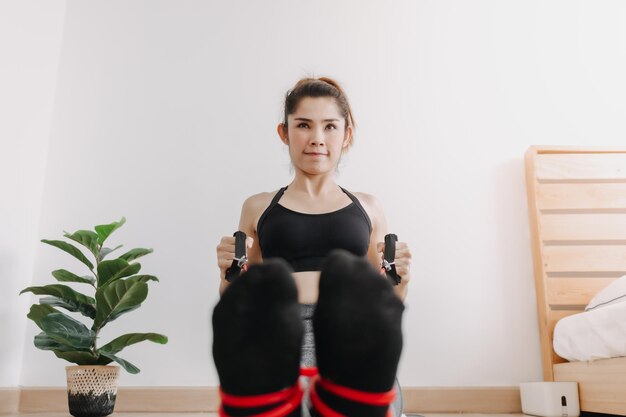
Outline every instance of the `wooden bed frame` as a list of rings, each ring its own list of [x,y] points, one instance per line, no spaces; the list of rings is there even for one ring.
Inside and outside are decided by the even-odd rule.
[[[567,362],[554,353],[552,341],[555,324],[561,318],[582,311],[596,293],[618,277],[626,274],[626,149],[570,148],[532,146],[526,152],[526,177],[537,302],[544,381],[578,381],[582,411],[600,413],[626,415],[626,357],[585,362]]]

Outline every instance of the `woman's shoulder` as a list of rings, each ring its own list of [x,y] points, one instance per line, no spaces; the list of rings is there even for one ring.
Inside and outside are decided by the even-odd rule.
[[[260,218],[269,205],[270,205],[273,198],[276,194],[278,190],[258,193],[248,197],[243,204],[241,214],[240,226],[244,231],[247,230],[250,232],[255,231]]]
[[[377,197],[372,194],[367,193],[363,192],[358,192],[354,191],[356,192],[351,192],[359,201],[363,207],[370,216],[376,216],[380,213],[382,213],[382,208]]]
[[[380,230],[386,230],[386,218],[382,206],[379,201],[377,197],[372,194],[361,192],[351,192],[359,201],[361,205],[365,211],[368,215],[373,229]]]
[[[250,196],[244,201],[243,206],[243,211],[257,212],[260,210],[264,210],[271,202],[273,198],[279,190],[275,190],[273,191],[265,192],[261,192]]]
[[[361,203],[362,204],[374,207],[380,206],[377,197],[372,194],[361,192],[353,191],[355,192],[351,192]]]

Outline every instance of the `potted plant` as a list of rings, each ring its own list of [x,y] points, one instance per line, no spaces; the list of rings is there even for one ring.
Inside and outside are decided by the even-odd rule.
[[[159,281],[154,275],[138,275],[141,265],[135,260],[152,252],[152,249],[134,248],[113,259],[104,259],[123,245],[112,248],[104,246],[106,239],[126,222],[124,217],[118,222],[96,226],[94,230],[80,230],[73,233],[65,232],[64,237],[81,245],[89,256],[73,244],[62,240],[42,240],[42,242],[62,250],[77,259],[89,269],[90,275],[79,275],[64,269],[54,270],[51,275],[60,283],[26,288],[19,293],[30,292],[37,295],[47,296],[31,306],[28,316],[43,331],[34,337],[34,343],[37,348],[51,351],[58,357],[79,365],[66,367],[68,382],[68,401],[70,413],[76,417],[89,417],[104,416],[113,412],[117,387],[118,366],[106,366],[114,361],[133,374],[140,372],[136,366],[116,355],[126,347],[145,340],[163,344],[167,343],[167,336],[155,333],[135,333],[125,334],[105,343],[100,343],[99,335],[102,328],[122,315],[138,308],[148,296],[148,281]],[[63,283],[73,283],[89,287],[94,296],[86,295]],[[74,318],[66,312],[83,315],[82,322]]]

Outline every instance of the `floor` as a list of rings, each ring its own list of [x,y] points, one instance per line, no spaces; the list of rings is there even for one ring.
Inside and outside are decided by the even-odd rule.
[[[113,413],[110,417],[182,417],[180,416],[189,417],[217,417],[217,414],[209,413],[132,413]],[[35,414],[0,414],[1,417],[70,417],[70,415],[66,413],[39,413]],[[523,416],[523,414],[467,414],[463,413],[463,417],[516,417]],[[459,417],[459,414],[423,414],[423,417]],[[410,414],[406,417],[412,417]]]

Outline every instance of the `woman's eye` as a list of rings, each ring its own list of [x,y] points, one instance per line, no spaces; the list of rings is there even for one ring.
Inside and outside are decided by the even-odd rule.
[[[308,126],[308,124],[306,123],[301,123],[296,126],[299,128],[307,128]]]
[[[327,125],[327,129],[329,129],[333,130],[337,129],[336,125],[332,124],[328,124],[330,125]]]

